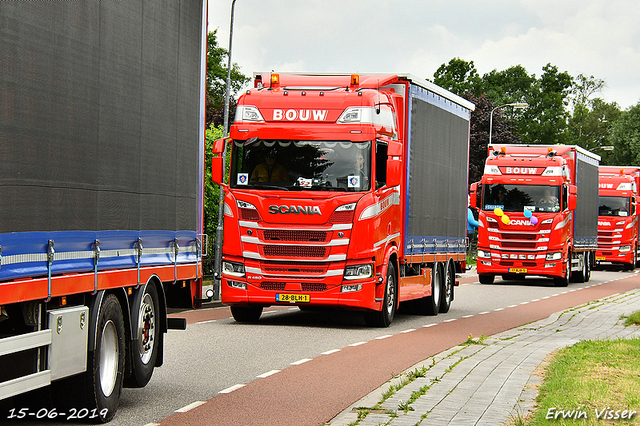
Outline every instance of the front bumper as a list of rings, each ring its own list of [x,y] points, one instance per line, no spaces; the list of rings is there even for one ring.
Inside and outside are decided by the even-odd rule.
[[[288,306],[294,305],[324,307],[337,307],[351,309],[374,310],[380,310],[382,301],[376,299],[377,285],[373,278],[369,280],[345,281],[340,285],[335,285],[322,290],[322,284],[310,289],[299,283],[287,283],[280,288],[266,289],[262,288],[260,283],[252,283],[223,277],[221,283],[221,300],[223,304],[233,306],[269,306],[273,305]],[[279,301],[277,295],[281,294],[302,296],[295,299],[303,299],[308,296],[308,302],[285,302]],[[359,290],[345,292],[341,291],[343,286],[353,286],[362,285]],[[239,288],[242,284],[246,285],[246,289]]]

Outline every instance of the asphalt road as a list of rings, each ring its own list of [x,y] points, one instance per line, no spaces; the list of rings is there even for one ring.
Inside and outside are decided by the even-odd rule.
[[[603,297],[604,293],[619,292],[620,283],[634,288],[640,286],[640,279],[632,272],[610,271],[594,271],[590,283],[571,283],[565,288],[554,287],[550,280],[497,281],[492,285],[481,285],[472,278],[462,279],[449,313],[432,317],[399,313],[389,328],[368,328],[359,313],[351,312],[303,312],[295,307],[285,307],[264,313],[259,323],[252,325],[235,323],[226,307],[183,313],[190,321],[186,331],[169,331],[165,339],[165,365],[155,371],[152,380],[144,389],[123,389],[119,410],[111,425],[142,426],[162,421],[162,425],[208,424],[241,425],[277,424],[282,425],[323,424],[352,403],[403,370],[432,355],[466,340],[468,335],[492,334],[545,317],[557,311]],[[68,424],[42,422],[38,424]]]

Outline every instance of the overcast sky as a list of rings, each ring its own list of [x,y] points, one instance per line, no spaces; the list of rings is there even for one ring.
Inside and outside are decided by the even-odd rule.
[[[495,69],[500,71],[515,65],[523,65],[530,74],[541,75],[543,66],[549,63],[574,76],[582,74],[604,80],[607,85],[600,95],[608,102],[616,101],[623,110],[640,102],[640,0],[261,0],[236,0],[233,31],[232,60],[240,66],[243,73],[250,76],[256,71],[290,71],[364,73],[371,72],[408,73],[430,79],[439,66],[455,57],[473,62],[480,75]],[[217,28],[219,46],[228,48],[231,0],[207,0],[209,8],[209,31]]]

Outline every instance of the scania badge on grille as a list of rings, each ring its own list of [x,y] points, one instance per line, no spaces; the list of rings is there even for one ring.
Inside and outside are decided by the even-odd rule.
[[[293,214],[318,215],[322,215],[319,206],[291,206],[283,205],[279,206],[275,205],[269,205],[269,213],[274,214]]]

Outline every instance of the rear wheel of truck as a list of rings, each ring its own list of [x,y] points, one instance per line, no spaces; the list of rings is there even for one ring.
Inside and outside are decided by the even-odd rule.
[[[424,297],[415,301],[418,313],[422,315],[437,315],[438,311],[439,313],[445,278],[443,268],[441,263],[436,263],[433,265],[431,287],[431,296]]]
[[[585,282],[586,275],[587,261],[587,253],[585,252],[580,256],[581,268],[579,272],[575,272],[572,277],[572,280],[575,282],[581,283]]]
[[[585,263],[584,278],[584,282],[588,282],[590,280],[591,274],[591,267],[592,263],[591,260],[592,254],[590,253],[586,253],[585,256]]]
[[[365,312],[364,315],[365,322],[368,326],[377,327],[387,327],[390,325],[394,318],[397,307],[397,285],[394,265],[390,263],[387,268],[387,276],[385,285],[385,289],[382,307],[380,311],[374,312]]]
[[[153,283],[149,283],[144,289],[140,289],[134,300],[132,307],[133,312],[131,317],[134,322],[133,332],[137,334],[128,344],[129,353],[131,358],[131,375],[125,379],[125,387],[144,387],[150,380],[155,366],[158,353],[158,346],[161,338],[161,334],[159,324],[159,300],[157,290]]]
[[[451,303],[453,299],[453,294],[455,282],[455,267],[453,261],[449,261],[446,265],[446,270],[444,282],[444,286],[441,297],[439,309],[439,313],[446,313],[449,311]]]
[[[492,274],[478,274],[479,282],[482,284],[493,284],[495,276]]]
[[[106,294],[99,305],[95,327],[95,349],[87,352],[87,369],[84,373],[53,383],[52,392],[55,405],[58,410],[87,409],[91,415],[90,421],[105,423],[111,421],[117,411],[123,380],[125,365],[125,334],[123,313],[119,302],[116,296],[112,294]]]
[[[237,306],[232,306],[231,311],[235,321],[241,323],[254,323],[258,321],[263,311],[263,307],[261,306],[256,307],[256,306],[245,307]]]

